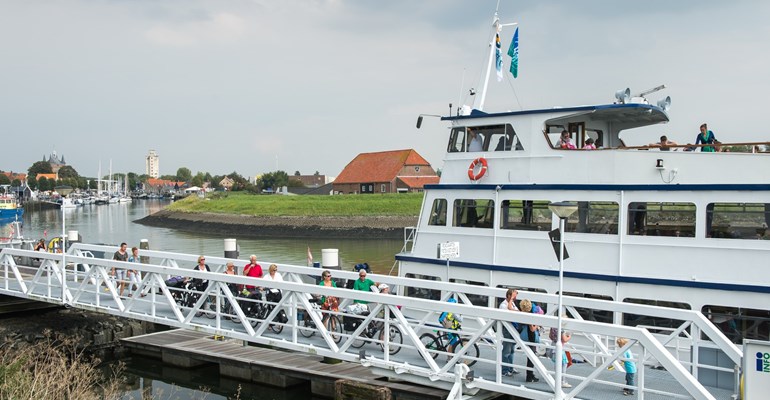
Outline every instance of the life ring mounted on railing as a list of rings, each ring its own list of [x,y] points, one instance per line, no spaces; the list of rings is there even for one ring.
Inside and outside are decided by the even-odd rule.
[[[480,157],[472,161],[468,169],[468,176],[471,181],[476,181],[480,179],[480,178],[484,176],[488,169],[488,164],[486,158]],[[481,166],[479,172],[475,174],[476,167],[480,165]]]

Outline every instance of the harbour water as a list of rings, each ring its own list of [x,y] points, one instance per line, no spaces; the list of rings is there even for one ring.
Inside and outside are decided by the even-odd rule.
[[[160,210],[167,205],[168,201],[145,200],[128,203],[105,205],[90,205],[65,210],[65,231],[77,230],[84,242],[114,244],[125,242],[131,247],[139,245],[140,240],[147,239],[151,249],[216,256],[224,255],[223,242],[225,238],[235,238],[240,248],[240,258],[246,260],[250,254],[255,254],[261,264],[270,263],[284,263],[302,265],[307,264],[307,249],[310,248],[315,261],[321,261],[321,248],[339,248],[340,267],[349,268],[358,263],[366,262],[378,273],[389,273],[394,263],[394,255],[402,248],[402,241],[390,239],[331,239],[327,238],[309,239],[251,239],[239,237],[237,230],[226,236],[208,235],[146,226],[132,222]],[[62,233],[62,215],[60,210],[44,210],[24,213],[23,236],[34,239],[44,238],[48,240]],[[8,236],[11,225],[0,225],[0,236]]]
[[[164,208],[169,202],[146,200],[127,204],[91,205],[65,210],[65,231],[77,230],[85,243],[119,244],[124,241],[130,246],[138,246],[141,239],[148,239],[151,249],[218,256],[223,255],[223,236],[207,235],[146,226],[132,222]],[[123,399],[232,399],[310,399],[310,387],[297,387],[285,390],[261,386],[220,377],[216,368],[199,368],[187,370],[166,366],[157,360],[137,357],[125,360],[126,367],[122,375],[127,384],[124,392]],[[321,261],[321,248],[339,248],[340,266],[347,269],[358,263],[367,262],[377,273],[388,273],[393,266],[395,253],[401,249],[403,242],[391,239],[365,240],[341,239],[251,239],[239,237],[238,232],[232,232],[226,238],[236,238],[240,248],[240,258],[246,260],[250,254],[256,254],[263,267],[270,262],[306,265],[308,246],[312,251],[315,261]],[[25,237],[34,239],[45,238],[49,240],[62,234],[62,210],[43,210],[24,213],[23,232]],[[0,236],[8,237],[12,226],[4,220],[0,225]]]

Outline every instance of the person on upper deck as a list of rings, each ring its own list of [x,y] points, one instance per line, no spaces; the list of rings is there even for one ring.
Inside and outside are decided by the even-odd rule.
[[[584,150],[593,150],[597,149],[596,145],[594,143],[594,139],[590,138],[588,138],[587,140],[586,138],[585,144],[583,147]]]
[[[700,127],[700,132],[696,138],[696,145],[701,144],[715,144],[716,140],[714,133],[710,130],[709,131],[705,122]],[[717,150],[712,146],[704,146],[700,148],[702,152],[714,152]]]
[[[468,138],[469,142],[468,147],[468,152],[478,152],[483,151],[483,140],[482,135],[468,128]]]
[[[571,141],[570,133],[566,130],[562,130],[560,138],[558,142],[557,140],[556,146],[557,148],[566,149],[576,149],[576,146]]]
[[[649,144],[649,146],[654,147],[660,147],[661,152],[662,151],[669,151],[671,150],[670,146],[675,146],[679,145],[675,142],[668,140],[666,135],[662,135],[659,142]]]

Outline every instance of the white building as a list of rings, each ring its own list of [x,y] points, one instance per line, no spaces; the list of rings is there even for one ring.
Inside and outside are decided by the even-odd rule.
[[[155,151],[156,150],[150,150],[148,155],[146,157],[146,174],[150,177],[155,178],[159,178],[159,157]]]

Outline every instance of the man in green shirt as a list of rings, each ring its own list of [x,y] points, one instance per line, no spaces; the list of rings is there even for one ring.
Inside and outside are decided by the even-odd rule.
[[[359,279],[355,281],[353,286],[353,290],[366,291],[368,292],[371,291],[370,287],[375,285],[375,282],[367,278],[367,274],[365,270],[362,269],[359,273]],[[368,302],[363,300],[355,300],[355,303],[364,304],[368,304]]]

